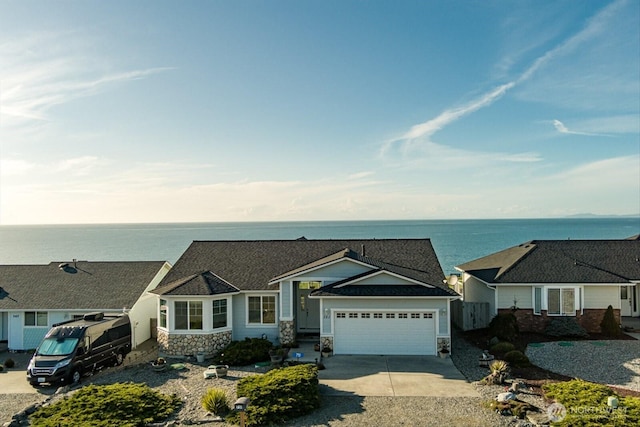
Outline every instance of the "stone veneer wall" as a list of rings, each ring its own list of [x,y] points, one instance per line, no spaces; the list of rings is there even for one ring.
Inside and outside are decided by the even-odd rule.
[[[321,337],[321,349],[323,349],[330,348],[333,352],[333,337],[328,336],[325,336]]]
[[[294,320],[288,321],[281,320],[279,323],[279,338],[280,344],[290,344],[295,343],[296,339],[296,330]]]
[[[232,341],[232,331],[227,331],[205,334],[171,334],[164,330],[158,328],[158,335],[157,337],[159,353],[169,356],[178,356],[195,355],[202,351],[207,355],[212,355],[218,352],[227,346]]]
[[[544,333],[544,332],[549,321],[558,316],[547,316],[547,310],[542,310],[540,315],[534,315],[532,309],[520,309],[513,311],[510,309],[500,309],[498,313],[513,313],[517,319],[520,331],[525,332],[531,332]],[[577,311],[575,317],[579,324],[589,333],[601,333],[600,324],[607,309],[584,309],[583,312]],[[614,309],[614,315],[618,324],[620,324],[621,318],[619,309]]]

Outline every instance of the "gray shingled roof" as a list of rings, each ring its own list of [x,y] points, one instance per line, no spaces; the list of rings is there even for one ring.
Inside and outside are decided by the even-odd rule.
[[[240,241],[194,241],[176,263],[161,284],[161,286],[185,278],[202,271],[210,271],[223,278],[229,283],[241,290],[273,290],[274,286],[268,286],[272,279],[314,266],[322,258],[332,259],[349,254],[365,262],[383,264],[396,273],[443,289],[447,295],[457,295],[443,285],[444,275],[436,255],[429,239],[364,239],[342,240],[299,240]],[[365,249],[366,257],[361,256],[363,245]]]
[[[360,280],[375,275],[385,270],[378,269],[365,272],[322,287],[311,292],[310,296],[325,297],[335,296],[338,297],[368,297],[372,296],[381,297],[448,297],[454,295],[450,289],[439,286],[431,287],[418,284],[405,284],[401,285],[393,284],[386,284],[365,285],[356,283]]]
[[[211,272],[208,271],[200,273],[159,286],[150,292],[160,295],[219,295],[233,293],[238,293],[239,289]]]
[[[640,280],[640,239],[625,239],[623,240],[538,240],[529,242],[459,265],[458,269],[489,283],[626,283]]]
[[[132,307],[166,262],[162,261],[116,262],[98,262],[78,261],[74,266],[74,262],[67,262],[68,267],[60,269],[61,262],[55,262],[45,265],[0,265],[0,286],[4,292],[0,292],[0,310],[46,310],[50,309],[63,310],[100,310],[104,309],[119,310]]]

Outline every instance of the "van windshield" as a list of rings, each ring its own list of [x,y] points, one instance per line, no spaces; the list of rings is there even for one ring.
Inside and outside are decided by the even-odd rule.
[[[78,338],[46,338],[41,344],[38,350],[39,355],[49,356],[66,355],[71,354],[74,350],[78,342]]]

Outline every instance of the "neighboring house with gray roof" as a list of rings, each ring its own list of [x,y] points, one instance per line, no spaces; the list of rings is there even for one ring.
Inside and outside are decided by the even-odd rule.
[[[462,264],[455,268],[462,272],[465,302],[485,302],[489,304],[492,316],[501,312],[514,312],[523,331],[543,332],[550,319],[556,317],[574,317],[588,332],[600,333],[600,323],[607,307],[611,305],[619,322],[622,316],[640,316],[640,239],[635,236],[628,239],[612,240],[535,240]]]
[[[131,318],[134,347],[151,337],[151,320],[157,315],[157,298],[147,292],[159,284],[171,267],[169,263],[162,261],[108,262],[70,261],[66,262],[53,262],[46,265],[0,265],[0,341],[6,341],[10,350],[27,350],[36,348],[46,333],[53,324],[79,317],[88,312],[122,313],[127,312]]]
[[[247,337],[266,337],[273,342],[284,344],[292,343],[301,335],[318,337],[324,347],[331,347],[336,354],[437,354],[439,344],[450,341],[450,302],[460,296],[443,284],[444,274],[429,239],[399,239],[309,240],[301,238],[296,240],[243,241],[194,241],[176,263],[153,293],[159,295],[158,340],[161,352],[170,355],[191,355],[201,351],[211,355],[223,348],[232,340],[241,340]]]

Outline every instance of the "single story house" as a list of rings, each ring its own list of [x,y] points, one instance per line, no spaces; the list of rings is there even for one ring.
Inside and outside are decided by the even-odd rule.
[[[444,274],[429,239],[309,240],[301,238],[296,240],[241,241],[194,241],[176,263],[154,292],[158,298],[158,340],[161,353],[169,355],[190,355],[200,352],[211,354],[219,351],[231,341],[252,337],[262,337],[284,345],[295,342],[299,335],[317,337],[324,348],[329,347],[337,354],[409,354],[436,355],[439,347],[450,342],[450,302],[460,296],[443,284]]]
[[[147,292],[156,287],[171,268],[169,263],[162,261],[124,262],[94,262],[73,260],[69,262],[53,262],[46,265],[0,265],[0,341],[5,341],[10,350],[26,350],[35,349],[53,324],[80,317],[85,313],[99,311],[106,313],[128,313],[132,322],[133,347],[151,338],[151,319],[156,317],[157,299]]]
[[[600,333],[600,324],[608,305],[613,307],[616,318],[620,321],[622,316],[640,316],[639,301],[640,295],[640,238],[636,236],[628,239],[612,240],[535,240],[462,264],[455,268],[461,272],[464,285],[463,297],[465,302],[488,302],[492,315],[504,312],[513,312],[517,318],[522,331],[543,332],[550,318],[566,316],[574,317],[583,328],[592,333]]]

